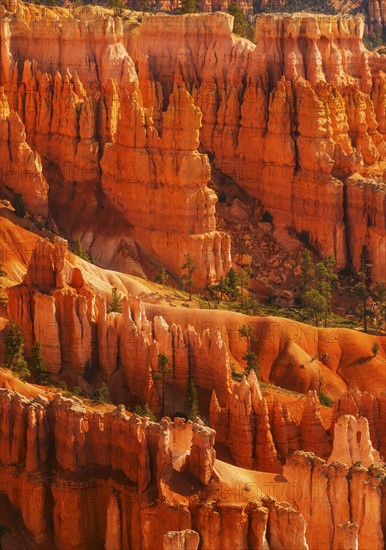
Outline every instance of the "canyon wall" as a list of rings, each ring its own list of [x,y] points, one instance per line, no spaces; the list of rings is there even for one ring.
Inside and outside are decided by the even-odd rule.
[[[21,165],[28,155],[28,175],[16,180],[3,169],[2,186],[28,195],[28,206],[32,214],[50,214],[68,238],[81,238],[102,265],[145,273],[150,259],[178,274],[187,252],[197,259],[196,284],[203,286],[221,276],[231,265],[230,237],[215,228],[216,195],[210,188],[210,162],[216,169],[216,178],[230,178],[271,213],[278,238],[285,246],[288,232],[304,235],[324,254],[334,254],[340,269],[352,261],[358,267],[360,245],[369,245],[374,281],[384,278],[385,239],[383,222],[385,151],[385,94],[384,57],[367,51],[362,43],[364,24],[362,18],[302,14],[286,15],[264,14],[256,20],[256,45],[232,35],[232,17],[224,13],[179,16],[143,15],[140,23],[134,14],[124,20],[99,7],[54,10],[3,1],[2,14],[0,84],[4,85],[2,119],[20,117],[19,130],[8,139],[8,124],[1,139],[19,151],[24,142],[32,150],[18,153]],[[133,265],[118,261],[125,249],[133,249]],[[46,182],[50,188],[49,205],[44,197]],[[46,44],[46,48],[36,48],[37,37]],[[62,211],[68,203],[70,212],[65,218]],[[119,244],[112,238],[115,229]]]
[[[188,548],[199,539],[203,549],[230,548],[318,549],[322,543],[329,548],[366,548],[369,540],[375,549],[383,549],[385,471],[381,464],[371,464],[369,468],[335,461],[329,464],[313,454],[296,451],[286,462],[282,480],[265,481],[263,476],[248,484],[247,499],[240,485],[222,481],[215,469],[214,430],[182,420],[172,423],[164,419],[159,425],[126,412],[122,405],[114,410],[101,412],[86,406],[78,399],[59,396],[28,398],[10,390],[0,389],[0,431],[2,443],[0,455],[0,488],[15,508],[20,511],[23,523],[36,543],[42,544],[50,540],[51,548],[87,548],[103,546],[114,550],[163,548]],[[188,472],[193,498],[181,497],[178,479],[181,474],[188,476]],[[170,531],[187,531],[184,535],[170,534]],[[187,535],[192,528],[198,535]]]

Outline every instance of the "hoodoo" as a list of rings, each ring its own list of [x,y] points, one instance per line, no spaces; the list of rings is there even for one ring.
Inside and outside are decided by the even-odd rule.
[[[386,536],[386,8],[383,1],[318,2],[286,0],[135,2],[74,3],[68,0],[38,4],[15,0],[0,0],[0,547],[6,549],[57,550],[383,550]]]

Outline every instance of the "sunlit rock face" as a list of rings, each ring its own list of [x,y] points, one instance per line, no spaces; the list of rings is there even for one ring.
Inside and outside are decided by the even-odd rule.
[[[275,227],[307,233],[321,253],[335,255],[339,269],[351,262],[357,267],[362,243],[369,246],[375,280],[380,280],[385,269],[385,241],[383,227],[386,87],[382,56],[367,51],[362,42],[364,23],[360,16],[349,17],[303,14],[264,14],[256,20],[256,45],[232,34],[232,17],[224,13],[178,16],[144,15],[139,23],[134,15],[128,22],[97,6],[49,11],[15,2],[2,4],[0,86],[3,84],[0,145],[4,151],[0,185],[24,194],[30,212],[45,217],[49,211],[69,238],[81,236],[100,264],[141,274],[146,267],[142,253],[178,274],[187,252],[196,258],[199,268],[193,276],[200,287],[214,280],[230,269],[230,237],[216,229],[216,195],[209,187],[212,163],[221,173],[234,179],[251,197],[259,199],[272,215]],[[10,154],[20,168],[21,178],[6,170]],[[63,209],[70,200],[72,209],[65,219]],[[133,248],[133,254],[124,261],[121,256]],[[46,48],[35,46],[44,38]],[[83,210],[83,217],[75,216],[78,208]],[[113,229],[111,216],[117,220]]]

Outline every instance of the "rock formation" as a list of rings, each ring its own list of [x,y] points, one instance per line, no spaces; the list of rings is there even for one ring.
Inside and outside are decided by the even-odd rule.
[[[94,363],[103,380],[108,381],[117,369],[122,373],[131,394],[158,411],[162,387],[153,381],[158,372],[158,355],[163,352],[168,355],[173,372],[167,381],[168,385],[175,383],[181,390],[186,392],[189,378],[199,387],[211,391],[215,390],[222,404],[226,404],[230,389],[230,372],[228,352],[219,332],[206,329],[200,335],[192,325],[183,330],[173,323],[170,327],[161,316],[156,316],[152,322],[147,319],[144,305],[139,298],[131,296],[124,297],[122,304],[122,314],[108,313],[106,300],[94,293],[80,278],[80,272],[76,275],[74,284],[74,268],[68,261],[67,242],[56,237],[53,244],[41,239],[37,241],[23,284],[9,288],[9,316],[21,325],[25,338],[25,352],[28,358],[35,342],[40,342],[50,374],[55,377],[67,373],[77,373],[81,378],[90,363]],[[211,368],[213,359],[217,368]]]
[[[140,24],[134,17],[128,25],[102,8],[86,7],[43,14],[43,8],[2,1],[2,62],[0,84],[4,86],[2,116],[14,129],[13,135],[23,169],[28,156],[28,177],[20,179],[3,173],[2,186],[28,195],[28,207],[33,214],[47,214],[46,181],[50,188],[50,213],[72,239],[84,236],[85,243],[102,264],[137,272],[146,269],[139,250],[178,274],[186,252],[195,256],[198,266],[194,281],[201,287],[222,275],[230,267],[230,238],[215,228],[216,195],[208,186],[210,179],[210,159],[217,171],[231,178],[252,197],[259,199],[273,216],[275,226],[307,235],[321,253],[335,255],[339,269],[352,261],[357,268],[360,245],[369,245],[375,281],[383,278],[385,245],[381,206],[384,201],[383,163],[386,157],[384,120],[385,80],[380,55],[368,52],[362,42],[364,26],[362,18],[301,14],[286,15],[264,14],[256,20],[256,45],[231,35],[232,17],[223,13],[179,16],[144,15]],[[73,209],[84,208],[85,216],[81,219],[72,213],[64,219],[62,207],[70,201]],[[109,216],[117,216],[118,245],[111,240]],[[43,56],[35,38],[44,34],[50,56]],[[122,261],[122,251],[132,249],[131,260]],[[94,38],[89,41],[83,40],[83,25]],[[283,153],[279,160],[275,152],[279,146]],[[27,143],[32,152],[18,144]]]
[[[356,466],[350,468],[346,465],[339,462],[328,464],[323,460],[313,455],[297,451],[287,462],[284,468],[284,474],[295,490],[289,500],[294,508],[300,511],[307,524],[306,537],[310,550],[322,547],[331,548],[339,547],[343,544],[348,544],[348,548],[365,548],[368,544],[366,536],[371,537],[372,547],[382,549],[384,542],[382,527],[382,516],[383,512],[382,487],[384,480],[384,473],[380,470],[372,470]],[[368,518],[372,516],[370,528]]]
[[[172,531],[168,532],[164,535],[163,544],[163,550],[197,550],[199,543],[199,536],[197,532],[190,530],[185,530],[183,531]]]
[[[368,423],[367,419],[362,417],[357,420],[353,416],[345,415],[340,417],[334,426],[334,443],[333,450],[328,462],[338,461],[350,465],[360,462],[364,467],[368,467],[375,462],[380,461],[379,453],[373,448],[371,443]]]

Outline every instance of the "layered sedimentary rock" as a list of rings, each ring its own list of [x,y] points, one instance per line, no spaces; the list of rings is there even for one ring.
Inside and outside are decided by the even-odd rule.
[[[32,150],[26,141],[25,127],[17,113],[9,108],[9,104],[3,86],[0,87],[0,185],[13,190],[16,193],[22,193],[26,208],[36,215],[46,217],[48,213],[48,185],[42,171],[40,156]]]
[[[385,479],[382,467],[378,470],[372,470],[356,466],[350,468],[346,465],[339,462],[328,464],[323,460],[313,455],[297,451],[287,462],[284,468],[284,474],[290,483],[293,483],[294,492],[289,500],[294,508],[300,511],[307,524],[306,537],[310,550],[323,547],[330,548],[340,547],[357,548],[366,548],[370,539],[372,547],[379,549],[383,548],[384,542],[382,528],[384,528],[384,501],[382,497],[382,488]]]
[[[144,15],[140,24],[134,16],[126,22],[97,6],[52,12],[18,3],[2,3],[2,62],[0,79],[11,111],[18,114],[26,129],[26,143],[42,158],[42,175],[38,157],[28,154],[39,180],[44,176],[50,186],[50,210],[61,227],[66,227],[70,238],[81,236],[103,265],[122,266],[118,259],[124,248],[133,248],[134,261],[125,263],[125,269],[140,270],[139,248],[177,273],[187,251],[196,257],[199,268],[194,277],[200,286],[220,276],[230,267],[230,238],[215,229],[215,195],[208,187],[210,172],[207,154],[220,173],[233,179],[273,215],[275,226],[307,235],[323,254],[334,254],[339,268],[351,261],[357,266],[360,244],[369,245],[375,279],[383,278],[385,250],[382,219],[384,196],[383,174],[385,157],[385,80],[382,57],[368,52],[362,44],[363,20],[358,16],[353,18],[304,14],[259,16],[256,23],[256,44],[232,36],[232,18],[224,13],[178,16]],[[61,209],[70,199],[73,209],[84,208],[83,220],[71,213],[64,222]],[[119,245],[111,240],[109,218],[118,211]],[[3,178],[3,185],[29,193],[26,183]],[[37,46],[36,36],[43,36],[50,54],[48,59]],[[281,148],[280,159],[274,152]]]
[[[245,376],[239,385],[235,385],[226,407],[220,407],[215,392],[212,393],[210,408],[210,421],[217,434],[216,440],[228,446],[236,465],[261,471],[280,472],[285,461],[296,449],[311,452],[329,462],[340,461],[349,465],[360,462],[368,468],[372,463],[381,461],[385,451],[385,431],[382,423],[385,413],[385,393],[378,399],[367,392],[363,393],[356,389],[342,395],[335,404],[327,426],[322,421],[320,404],[316,391],[309,391],[305,399],[297,402],[292,414],[288,406],[273,395],[262,395],[256,376],[252,371],[246,380]]]
[[[21,325],[25,338],[25,353],[29,358],[34,343],[40,343],[51,376],[62,375],[66,370],[81,377],[92,362],[103,380],[107,381],[118,370],[122,373],[131,394],[158,410],[163,385],[154,381],[159,373],[158,354],[167,353],[172,371],[166,378],[166,384],[176,384],[180,390],[186,391],[190,377],[198,387],[211,391],[215,390],[224,406],[230,393],[230,372],[228,352],[219,332],[205,329],[200,335],[192,325],[183,330],[176,324],[169,325],[161,316],[156,316],[152,322],[147,319],[144,305],[139,298],[130,295],[122,298],[122,313],[107,312],[108,305],[105,299],[95,294],[83,281],[81,275],[68,261],[67,242],[56,237],[53,244],[42,239],[38,240],[23,283],[9,289],[9,316]]]
[[[0,389],[0,433],[2,442],[0,456],[0,487],[15,507],[21,510],[24,523],[37,543],[43,541],[50,530],[52,518],[55,541],[58,547],[76,548],[80,545],[89,545],[91,540],[105,539],[108,548],[127,548],[132,529],[127,523],[135,499],[139,502],[152,483],[156,483],[157,491],[161,489],[161,480],[173,470],[171,443],[182,448],[187,456],[196,454],[196,447],[209,449],[214,437],[207,440],[207,434],[213,431],[201,425],[194,433],[194,438],[181,439],[181,428],[164,420],[160,426],[134,415],[128,415],[122,406],[113,411],[104,413],[88,410],[78,401],[56,396],[53,402],[42,396],[30,400],[14,392]],[[213,475],[213,461],[206,460],[206,455],[202,455],[197,470],[203,483],[208,484]],[[83,496],[94,511],[100,522],[94,521],[82,502]],[[54,475],[49,466],[49,461],[54,461],[63,475]],[[141,548],[151,547],[145,543]],[[160,534],[167,531],[166,525]],[[88,514],[89,521],[83,521]]]
[[[378,58],[366,51],[362,43],[363,21],[360,17],[340,19],[332,16],[291,15],[281,16],[272,14],[259,17],[256,22],[256,48],[246,41],[234,42],[227,32],[229,25],[226,15],[213,17],[213,27],[217,32],[217,39],[213,43],[208,19],[201,19],[196,31],[201,33],[208,50],[196,50],[192,44],[192,19],[170,21],[167,17],[145,18],[140,28],[139,52],[147,55],[153,78],[160,82],[167,95],[171,92],[171,81],[166,75],[173,74],[190,88],[203,113],[203,125],[200,135],[202,145],[214,155],[213,161],[216,167],[239,183],[252,196],[260,199],[279,225],[307,232],[322,252],[336,255],[338,265],[343,266],[347,262],[345,214],[350,208],[344,192],[344,180],[367,165],[375,169],[369,179],[379,178],[378,163],[385,159],[385,151],[382,110],[377,111],[378,95],[372,95],[373,90],[384,85],[384,75],[379,72]],[[351,209],[348,223],[356,224],[360,213]],[[357,261],[353,241],[349,241],[349,257]],[[220,72],[220,59],[228,59],[226,73]],[[190,53],[184,56],[184,67],[180,66],[181,48]],[[370,244],[374,258],[379,258],[378,248]],[[382,223],[378,220],[373,230],[382,233]],[[353,103],[361,105],[354,117]],[[141,89],[147,86],[139,73]],[[283,152],[279,159],[275,153],[278,147]],[[367,192],[372,196],[372,186],[366,185]],[[366,232],[361,231],[361,239],[366,241]],[[384,270],[384,260],[377,264]],[[164,52],[158,61],[156,54]],[[383,255],[383,242],[380,248]]]
[[[164,535],[163,544],[163,550],[197,550],[199,543],[199,536],[197,532],[190,530],[186,530],[182,531],[170,531]]]
[[[386,444],[386,433],[384,421],[386,417],[386,392],[382,392],[378,400],[370,392],[362,392],[356,388],[350,388],[348,392],[342,394],[335,404],[333,412],[331,430],[333,430],[336,423],[341,416],[348,415],[358,420],[362,417],[366,418],[368,422],[371,442],[374,448],[379,450],[381,457],[385,460]]]
[[[364,467],[368,467],[375,462],[380,462],[379,453],[373,447],[370,438],[368,420],[362,417],[358,419],[349,415],[345,415],[340,417],[334,426],[333,450],[328,462],[338,461],[350,465],[360,462]]]
[[[374,548],[383,548],[384,504],[382,497],[385,476],[381,465],[367,469],[362,466],[349,466],[336,462],[330,464],[310,453],[296,452],[288,458],[283,472],[288,482],[283,488],[284,503],[263,496],[260,501],[234,503],[193,500],[184,504],[161,503],[164,497],[170,498],[171,481],[178,472],[194,473],[194,446],[208,449],[206,437],[212,430],[193,424],[193,429],[186,430],[192,424],[171,423],[165,420],[156,424],[126,412],[122,406],[105,413],[85,407],[79,400],[57,396],[51,401],[41,396],[31,399],[3,388],[0,392],[0,429],[2,444],[0,452],[0,487],[15,507],[21,511],[24,524],[35,541],[42,544],[51,533],[58,548],[87,547],[90,542],[124,550],[134,547],[144,550],[163,547],[192,549],[199,539],[203,548],[280,548],[335,548],[350,540],[349,548],[365,548],[370,539]],[[213,463],[207,461],[199,466],[200,472],[212,472],[202,483],[213,483]],[[188,455],[190,445],[190,458],[176,463],[177,449]],[[198,536],[189,533],[193,526]],[[233,486],[223,491],[235,491]],[[186,531],[179,534],[169,531]]]

